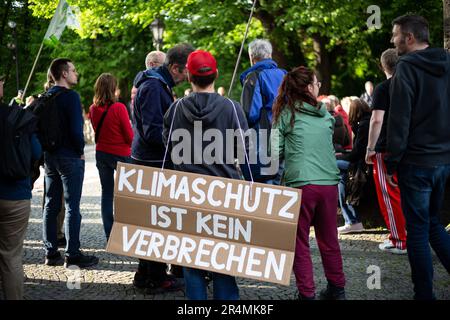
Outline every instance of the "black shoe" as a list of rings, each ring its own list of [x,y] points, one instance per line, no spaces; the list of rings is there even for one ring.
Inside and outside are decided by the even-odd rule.
[[[46,255],[44,264],[50,266],[59,266],[63,265],[64,261],[60,253],[58,252],[55,253],[51,255]]]
[[[59,239],[58,239],[57,243],[57,247],[60,248],[65,248],[67,244],[66,238],[64,237]]]
[[[322,300],[346,300],[345,289],[341,287],[338,287],[330,283],[328,283],[327,288],[321,291],[320,294],[319,299]]]
[[[147,282],[148,286],[146,289],[146,293],[149,294],[157,294],[161,293],[178,291],[184,289],[185,285],[184,279],[177,278],[173,277],[167,277],[165,280],[156,282],[157,281],[151,281],[151,280]]]
[[[138,270],[135,274],[134,276],[133,283],[134,286],[139,289],[144,289],[152,285],[149,284],[150,281],[147,274]]]
[[[309,301],[316,300],[315,295],[311,297],[303,296],[303,295],[299,293],[297,299],[297,300],[302,301]]]
[[[99,260],[97,257],[93,256],[85,255],[81,253],[79,255],[72,257],[65,257],[64,267],[67,268],[71,266],[71,265],[75,265],[79,267],[80,268],[85,268],[98,264]]]

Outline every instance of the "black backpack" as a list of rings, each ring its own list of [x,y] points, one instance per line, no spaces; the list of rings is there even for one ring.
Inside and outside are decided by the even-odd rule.
[[[62,93],[68,90],[63,88],[55,93],[46,92],[39,96],[29,108],[38,118],[38,138],[44,151],[52,152],[58,149],[63,143],[63,131],[61,125],[61,113],[55,99]]]
[[[30,112],[18,106],[10,107],[3,105],[0,108],[0,178],[7,180],[20,180],[31,176],[32,164],[32,156],[31,135],[36,130],[37,118]]]

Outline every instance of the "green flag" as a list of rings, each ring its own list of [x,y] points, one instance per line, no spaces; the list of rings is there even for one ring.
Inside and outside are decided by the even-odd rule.
[[[60,0],[57,7],[56,11],[51,21],[46,33],[44,37],[44,43],[51,45],[57,44],[66,26],[74,28],[80,28],[79,22],[72,9],[66,1],[67,0]]]

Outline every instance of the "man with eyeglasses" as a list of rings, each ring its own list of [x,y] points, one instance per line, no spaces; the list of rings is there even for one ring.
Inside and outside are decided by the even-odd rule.
[[[186,80],[187,76],[186,64],[189,54],[195,50],[190,44],[179,44],[167,51],[166,60],[162,66],[144,71],[141,78],[137,79],[135,83],[137,91],[133,106],[133,129],[134,135],[131,154],[132,162],[139,165],[162,168],[165,149],[162,138],[163,120],[164,115],[174,101],[172,88]],[[184,283],[173,276],[166,273],[167,265],[164,263],[140,259],[138,268],[133,281],[134,286],[140,289],[146,289],[150,294],[179,290],[184,288]],[[171,169],[171,164],[167,159],[164,168]]]

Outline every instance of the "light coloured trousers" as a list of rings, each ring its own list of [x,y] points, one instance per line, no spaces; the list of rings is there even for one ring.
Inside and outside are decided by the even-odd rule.
[[[31,204],[30,200],[11,201],[7,200],[0,200],[0,278],[2,282],[2,287],[5,299],[10,300],[19,300],[23,299],[23,286],[24,278],[22,258],[23,258],[23,244],[28,224],[31,208]]]

